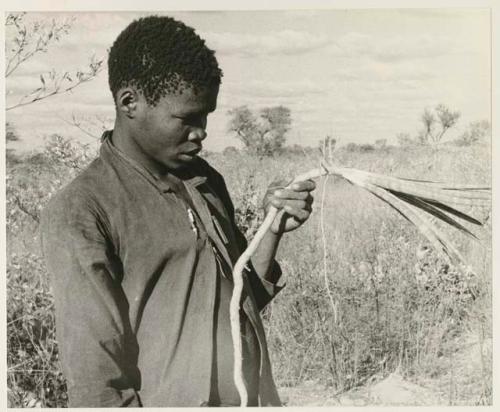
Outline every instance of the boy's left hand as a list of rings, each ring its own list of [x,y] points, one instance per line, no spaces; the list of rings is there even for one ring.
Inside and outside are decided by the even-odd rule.
[[[271,183],[264,198],[264,208],[267,213],[271,205],[280,210],[270,229],[275,234],[280,234],[294,230],[301,226],[309,217],[312,211],[313,197],[311,193],[316,187],[316,184],[311,180],[295,183],[288,189],[286,189],[287,183],[282,181]]]

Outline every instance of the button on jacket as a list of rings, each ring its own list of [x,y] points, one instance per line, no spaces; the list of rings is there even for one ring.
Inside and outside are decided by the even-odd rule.
[[[79,176],[51,199],[42,216],[42,244],[48,269],[52,276],[56,313],[56,326],[62,364],[67,383],[71,407],[114,406],[197,406],[209,404],[215,341],[214,328],[217,276],[223,276],[231,282],[231,268],[246,246],[246,241],[234,222],[234,210],[222,176],[201,159],[195,161],[191,169],[193,173],[184,183],[193,204],[189,205],[166,183],[117,150],[111,143],[111,132],[104,134],[99,157]],[[259,312],[281,288],[263,279],[250,267],[244,274],[243,318],[253,328],[260,351],[258,370],[259,404],[263,406],[279,406],[280,402],[273,379],[264,331]],[[275,261],[271,270],[281,271]]]

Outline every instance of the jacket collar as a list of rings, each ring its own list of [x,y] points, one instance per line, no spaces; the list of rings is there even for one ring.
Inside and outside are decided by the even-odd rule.
[[[171,184],[167,180],[163,179],[156,173],[144,167],[144,166],[115,147],[112,142],[112,130],[106,130],[101,137],[101,142],[102,142],[100,151],[101,157],[107,159],[118,158],[130,166],[156,186],[160,185],[164,188],[173,191]],[[196,187],[206,182],[207,178],[201,167],[200,162],[196,162],[191,169],[193,176],[183,180],[184,183],[192,187]]]

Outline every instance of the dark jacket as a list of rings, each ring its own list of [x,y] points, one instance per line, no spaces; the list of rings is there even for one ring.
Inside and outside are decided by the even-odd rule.
[[[200,158],[193,165],[194,176],[184,182],[197,210],[195,234],[187,212],[187,204],[176,195],[168,185],[122,154],[105,137],[98,158],[77,178],[51,199],[42,216],[42,244],[48,268],[53,276],[53,290],[55,297],[57,334],[62,364],[68,387],[70,407],[111,406],[198,406],[207,403],[210,390],[215,295],[216,257],[226,265],[230,276],[232,266],[246,246],[246,241],[235,225],[233,207],[222,176]],[[251,268],[245,273],[244,310],[257,334],[261,351],[259,400],[261,405],[277,406],[280,402],[272,376],[265,336],[259,312],[281,288],[261,279]],[[280,271],[276,262],[273,270]]]

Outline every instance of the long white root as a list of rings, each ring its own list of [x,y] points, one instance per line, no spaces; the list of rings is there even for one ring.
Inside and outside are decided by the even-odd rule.
[[[230,318],[234,357],[234,371],[233,376],[236,387],[240,396],[240,406],[247,406],[248,400],[248,395],[243,376],[242,365],[243,361],[242,356],[242,344],[240,330],[240,315],[239,317],[240,303],[243,286],[243,271],[250,259],[257,249],[264,236],[271,226],[278,213],[278,209],[271,206],[264,220],[247,248],[238,259],[233,269],[233,275],[234,287],[230,305]],[[328,174],[328,170],[324,168],[318,168],[298,176],[286,187],[289,188],[295,183],[319,177]]]
[[[295,183],[329,174],[339,176],[353,184],[366,190],[395,209],[415,225],[441,255],[451,261],[455,266],[459,267],[465,264],[462,258],[444,232],[435,225],[428,215],[447,224],[472,237],[478,239],[469,230],[452,217],[463,219],[469,222],[481,226],[481,222],[450,205],[458,205],[491,207],[491,192],[489,188],[428,182],[397,178],[362,171],[357,169],[336,167],[328,164],[328,169],[324,167],[312,170],[295,178],[287,187],[288,189]],[[243,285],[243,270],[272,224],[278,213],[277,208],[271,207],[256,234],[236,263],[233,270],[234,287],[230,305],[230,318],[234,355],[234,381],[239,394],[242,406],[246,406],[248,402],[248,396],[242,372],[242,348],[239,311]]]

